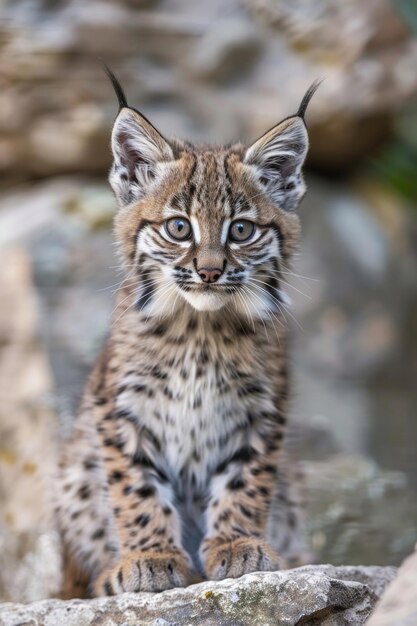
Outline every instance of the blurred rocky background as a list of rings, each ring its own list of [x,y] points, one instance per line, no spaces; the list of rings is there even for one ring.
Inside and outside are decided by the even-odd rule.
[[[3,0],[0,4],[0,494],[0,599],[27,601],[57,594],[59,560],[48,508],[48,487],[57,433],[67,434],[86,376],[105,335],[111,313],[113,292],[120,280],[110,224],[116,207],[106,181],[111,125],[117,110],[114,94],[101,68],[99,58],[109,64],[125,86],[130,102],[151,118],[164,134],[214,142],[254,139],[276,122],[295,111],[305,90],[317,76],[325,79],[307,113],[312,145],[307,170],[309,192],[302,205],[303,244],[287,290],[294,302],[293,318],[287,317],[293,333],[294,398],[289,446],[304,468],[309,539],[318,561],[336,564],[398,564],[411,550],[417,536],[417,248],[417,10],[414,0],[236,0],[222,1],[162,0]]]

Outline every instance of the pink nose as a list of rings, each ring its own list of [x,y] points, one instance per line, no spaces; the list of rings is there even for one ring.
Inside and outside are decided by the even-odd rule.
[[[198,270],[198,274],[203,281],[203,282],[208,283],[213,283],[217,281],[220,277],[222,273],[222,270],[218,268],[202,268]]]

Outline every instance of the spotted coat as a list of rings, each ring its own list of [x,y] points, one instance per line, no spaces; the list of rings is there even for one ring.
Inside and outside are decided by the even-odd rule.
[[[186,584],[194,570],[212,579],[277,568],[293,555],[298,519],[286,479],[287,472],[282,449],[288,410],[288,372],[285,282],[291,258],[299,239],[299,219],[294,208],[305,191],[300,169],[307,150],[307,135],[301,114],[287,119],[247,149],[243,145],[215,148],[165,140],[147,120],[122,100],[112,137],[114,164],[109,178],[120,206],[114,223],[124,277],[119,289],[109,337],[88,382],[71,437],[63,444],[57,487],[57,513],[72,585],[81,572],[92,595],[108,595],[124,591],[159,590]],[[232,227],[237,234],[251,229],[250,237],[242,242],[232,238]],[[169,220],[180,235],[171,237]],[[207,271],[216,281],[206,282]]]

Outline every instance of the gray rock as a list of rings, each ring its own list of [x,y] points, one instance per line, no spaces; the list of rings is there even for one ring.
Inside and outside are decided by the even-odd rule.
[[[2,301],[0,313],[0,395],[2,399],[0,413],[0,599],[30,601],[55,595],[59,591],[61,566],[59,540],[52,528],[51,512],[48,485],[54,466],[54,450],[52,444],[55,422],[48,400],[51,389],[51,379],[46,354],[38,338],[38,320],[37,299],[31,282],[29,257],[22,249],[14,248],[0,254],[0,290]]]
[[[224,20],[214,29],[209,31],[201,40],[192,61],[192,70],[195,75],[218,82],[223,82],[244,77],[247,71],[251,69],[261,50],[261,41],[254,27],[247,20],[229,19]]]
[[[398,571],[398,575],[388,587],[384,593],[374,613],[369,621],[368,626],[414,626],[417,622],[417,550],[412,555],[408,557]]]
[[[310,624],[332,626],[356,626],[364,624],[385,586],[394,578],[395,568],[361,567],[335,567],[323,565],[279,572],[249,574],[240,579],[215,582],[206,582],[181,589],[170,590],[156,595],[148,593],[123,595],[111,598],[102,598],[89,601],[73,600],[69,601],[47,600],[29,605],[5,604],[0,607],[0,626],[20,626],[27,624],[33,626],[82,626],[99,625],[181,626],[243,626],[247,625],[272,626],[298,626]]]
[[[239,0],[200,2],[173,0],[168,4],[152,0],[47,2],[18,0],[2,3],[0,71],[4,79],[0,99],[0,174],[14,180],[76,172],[104,173],[109,167],[109,131],[117,109],[114,94],[95,58],[107,60],[121,78],[132,104],[145,110],[166,135],[184,134],[190,139],[220,141],[251,140],[297,108],[303,93],[315,77],[327,76],[308,113],[311,136],[311,162],[320,167],[341,169],[366,157],[372,147],[389,134],[392,117],[417,89],[417,45],[389,0],[375,2],[320,0],[316,1]]]
[[[357,455],[345,455],[340,453],[320,461],[307,461],[303,463],[308,501],[306,520],[308,534],[319,561],[351,564],[359,562],[366,564],[371,563],[386,564],[399,563],[413,548],[416,538],[417,505],[414,494],[403,473],[384,470],[368,459]]]
[[[329,222],[341,243],[348,249],[352,258],[362,271],[376,279],[383,277],[387,267],[389,250],[387,239],[378,223],[377,219],[371,214],[365,203],[351,195],[344,197],[341,193],[331,204],[329,208]]]

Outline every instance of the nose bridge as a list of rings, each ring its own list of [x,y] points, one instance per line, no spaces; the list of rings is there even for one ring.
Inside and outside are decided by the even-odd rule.
[[[223,250],[221,246],[201,246],[197,253],[197,268],[222,268],[224,263],[224,255]]]
[[[220,239],[220,235],[214,223],[206,222],[201,229],[201,239],[197,249],[196,259],[198,268],[222,268],[224,261],[224,251]]]

